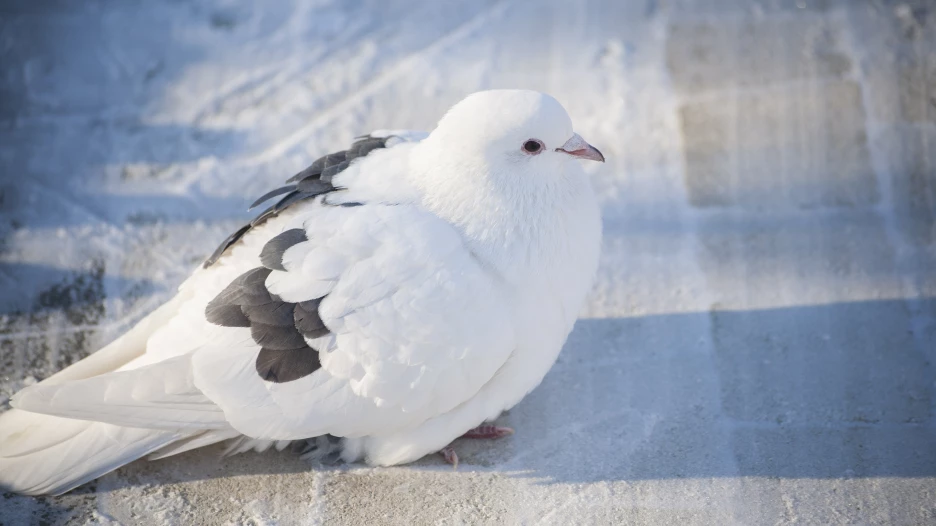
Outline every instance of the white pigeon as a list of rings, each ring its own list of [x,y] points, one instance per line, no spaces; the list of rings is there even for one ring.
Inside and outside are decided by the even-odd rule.
[[[215,254],[180,287],[177,295],[104,349],[14,396],[12,410],[0,415],[0,486],[24,494],[59,494],[146,455],[159,458],[233,438],[230,451],[263,450],[304,439],[313,453],[380,466],[408,463],[436,451],[458,460],[447,445],[460,436],[502,436],[512,430],[482,425],[513,406],[539,384],[555,360],[573,326],[597,270],[601,231],[599,208],[579,159],[604,160],[602,154],[575,133],[566,110],[551,96],[524,90],[498,90],[475,93],[453,107],[431,133],[377,132],[359,139],[349,150],[326,156],[259,201],[281,196],[274,205],[225,241]]]

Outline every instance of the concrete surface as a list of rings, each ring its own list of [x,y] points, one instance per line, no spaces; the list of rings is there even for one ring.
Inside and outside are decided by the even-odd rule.
[[[602,149],[610,161],[591,174],[604,207],[605,239],[598,284],[561,357],[540,388],[500,420],[517,434],[495,443],[459,442],[462,463],[456,473],[435,458],[392,469],[310,466],[288,452],[218,459],[218,448],[151,463],[138,462],[65,496],[39,499],[0,495],[1,524],[935,524],[936,511],[936,2],[870,0],[717,0],[384,2],[272,2],[67,2],[18,0],[0,5],[0,399],[95,350],[171,295],[173,289],[244,216],[243,209],[256,195],[357,135],[381,127],[429,128],[447,106],[471,91],[493,87],[528,87],[550,92],[566,104],[581,134]]]

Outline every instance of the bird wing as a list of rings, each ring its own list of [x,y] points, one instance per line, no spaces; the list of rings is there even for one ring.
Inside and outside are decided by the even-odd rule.
[[[373,135],[356,142],[358,150],[387,148],[387,152],[344,165],[340,178],[328,172],[328,162],[318,162],[293,179],[299,182],[277,203],[223,244],[212,258],[180,288],[186,298],[175,315],[149,338],[146,353],[116,372],[58,385],[37,385],[18,394],[13,404],[26,410],[121,425],[169,429],[233,429],[250,437],[275,440],[295,439],[326,434],[357,437],[402,428],[446,412],[469,399],[492,377],[514,349],[514,337],[502,285],[471,253],[453,227],[407,199],[400,171],[406,167],[403,155],[390,155],[392,141],[413,140],[387,134],[375,148]]]
[[[495,278],[477,262],[452,226],[411,204],[353,204],[357,206],[319,206],[315,214],[270,240],[261,252],[259,265],[233,280],[206,308],[207,320],[224,328],[192,356],[194,384],[224,411],[227,420],[235,429],[251,437],[278,439],[310,437],[327,433],[340,436],[361,436],[402,427],[448,411],[473,396],[494,374],[515,347],[506,305]]]

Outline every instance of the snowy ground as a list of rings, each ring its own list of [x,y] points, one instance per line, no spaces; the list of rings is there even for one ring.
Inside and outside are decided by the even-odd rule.
[[[591,174],[604,207],[605,239],[599,282],[561,357],[540,388],[501,420],[517,434],[492,444],[458,443],[462,465],[454,472],[435,457],[394,469],[310,466],[289,452],[218,459],[216,448],[153,463],[138,462],[63,497],[39,499],[0,494],[1,524],[420,524],[453,523],[632,524],[935,524],[936,510],[936,5],[930,0],[678,0],[390,2],[384,0],[251,2],[230,0],[153,2],[10,0],[0,10],[0,404],[16,390],[90,353],[159,304],[245,215],[252,198],[358,134],[384,127],[430,128],[445,108],[473,90],[522,86],[550,92],[568,107],[578,131],[610,159]]]

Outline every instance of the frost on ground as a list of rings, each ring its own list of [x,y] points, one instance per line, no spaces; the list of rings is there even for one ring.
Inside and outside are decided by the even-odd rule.
[[[428,128],[450,104],[472,91],[494,87],[535,88],[554,94],[570,110],[579,132],[603,150],[610,161],[591,174],[604,207],[605,241],[598,284],[557,365],[538,389],[499,422],[518,432],[495,443],[460,442],[458,472],[430,457],[414,465],[387,469],[309,465],[288,451],[219,460],[220,449],[197,451],[164,461],[135,463],[63,497],[38,499],[0,495],[0,523],[150,524],[601,523],[681,524],[834,523],[933,524],[936,520],[936,365],[936,9],[928,2],[822,0],[594,1],[577,6],[561,1],[361,2],[33,2],[13,0],[0,8],[0,400],[97,349],[163,301],[230,230],[246,218],[246,204],[323,153],[344,147],[354,136],[378,128]]]

